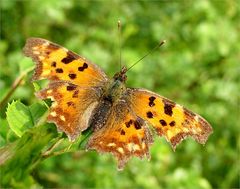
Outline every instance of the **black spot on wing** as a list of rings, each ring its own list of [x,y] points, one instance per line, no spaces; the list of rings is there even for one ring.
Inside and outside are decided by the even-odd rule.
[[[133,124],[133,120],[129,120],[129,121],[125,123],[126,127],[128,128]]]
[[[139,130],[140,128],[141,130],[141,125],[138,121],[134,121],[134,125],[135,129]]]
[[[152,96],[150,97],[149,98],[149,106],[152,107],[155,105],[154,100],[157,98],[153,96]]]
[[[66,103],[68,104],[66,105],[70,106],[74,106],[74,102],[70,101]]]
[[[160,124],[163,126],[167,126],[167,124],[165,120],[161,119],[160,121],[159,119]]]
[[[123,130],[121,130],[120,134],[123,135],[125,135],[125,131]]]
[[[69,87],[68,85],[66,89],[69,91],[75,90],[77,86],[75,85],[69,85]]]
[[[70,51],[68,51],[67,54],[67,56],[60,61],[63,62],[65,64],[67,64],[77,59],[76,55]]]
[[[84,63],[83,66],[78,67],[78,71],[83,71],[88,68],[88,64],[86,63]]]
[[[172,127],[175,126],[176,122],[174,121],[173,121],[168,124]]]
[[[78,96],[79,90],[75,90],[72,96],[74,98],[78,98]]]
[[[52,67],[56,67],[56,62],[54,60],[51,64]]]
[[[172,110],[175,106],[175,103],[166,99],[163,99],[162,101],[164,105],[164,113],[170,116],[172,116],[173,112]]]
[[[147,117],[149,118],[153,118],[153,114],[150,110],[148,113],[147,111]]]
[[[75,79],[76,78],[76,74],[71,73],[71,74],[68,75],[70,79]]]
[[[142,118],[138,117],[137,118],[134,122],[133,124],[134,124],[135,129],[139,130],[140,129],[141,129],[144,124],[144,120]]]
[[[56,71],[56,73],[63,73],[63,69],[62,68],[58,68],[54,71]]]

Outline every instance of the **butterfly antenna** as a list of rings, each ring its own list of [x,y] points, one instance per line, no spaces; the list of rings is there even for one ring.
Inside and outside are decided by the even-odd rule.
[[[118,41],[119,45],[118,43],[119,47],[119,61],[120,71],[122,66],[122,61],[121,48],[122,44],[121,43],[121,22],[122,21],[118,20]]]
[[[151,50],[145,55],[137,61],[130,66],[127,70],[128,71],[142,60],[147,57],[147,56],[151,54],[165,43],[166,43],[166,40],[164,40],[162,41]]]

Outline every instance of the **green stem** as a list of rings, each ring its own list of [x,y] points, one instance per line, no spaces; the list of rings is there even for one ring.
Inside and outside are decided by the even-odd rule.
[[[23,72],[20,76],[16,78],[8,92],[6,94],[0,102],[0,108],[2,108],[6,105],[9,100],[9,99],[17,88],[21,83],[24,78],[29,72],[33,70],[33,67],[30,68]]]

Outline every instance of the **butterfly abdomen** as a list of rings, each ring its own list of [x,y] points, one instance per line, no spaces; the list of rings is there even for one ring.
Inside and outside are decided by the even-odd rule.
[[[110,100],[104,99],[106,100],[102,100],[99,104],[94,110],[89,122],[90,123],[89,126],[93,131],[96,131],[102,128],[106,123],[107,118],[110,112],[112,106],[112,102]]]
[[[126,90],[124,83],[119,80],[112,80],[105,89],[104,93],[103,91],[102,99],[101,99],[99,104],[95,109],[93,112],[91,119],[90,117],[89,127],[90,127],[95,131],[101,129],[106,123],[107,118],[108,118],[112,108],[116,102],[120,99]]]

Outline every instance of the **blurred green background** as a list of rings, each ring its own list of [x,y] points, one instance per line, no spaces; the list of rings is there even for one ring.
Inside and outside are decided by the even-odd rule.
[[[28,37],[41,37],[59,44],[84,56],[104,69],[110,77],[119,69],[119,54],[117,21],[122,20],[122,49],[123,63],[129,66],[151,49],[161,40],[166,39],[167,43],[153,54],[134,67],[128,74],[127,86],[147,88],[173,100],[178,103],[183,105],[205,117],[212,125],[214,131],[204,147],[191,139],[184,140],[177,148],[175,153],[163,138],[156,138],[151,150],[152,157],[150,162],[133,158],[122,172],[117,171],[115,161],[111,155],[100,155],[95,152],[89,152],[81,151],[50,158],[42,162],[32,174],[39,186],[59,188],[214,188],[239,188],[239,133],[240,39],[240,14],[239,1],[160,1],[83,1],[45,0],[25,1],[1,0],[0,8],[1,14],[0,69],[0,100],[2,99],[14,81],[24,69],[22,62],[33,64],[31,60],[24,57],[22,53],[22,49]],[[39,100],[34,96],[34,90],[30,80],[31,74],[29,74],[13,94],[9,102],[15,99],[20,99],[24,104],[29,105]],[[3,107],[1,110],[0,143],[2,147],[9,142],[8,129]],[[12,140],[17,137],[11,136]]]

